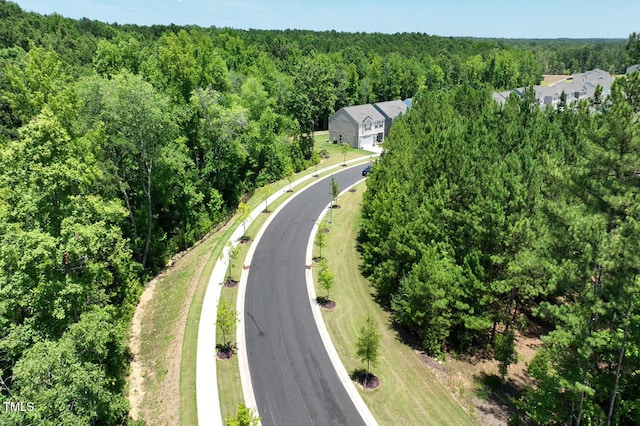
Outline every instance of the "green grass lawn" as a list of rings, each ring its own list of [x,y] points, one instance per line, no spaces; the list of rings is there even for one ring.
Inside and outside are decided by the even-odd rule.
[[[180,424],[197,424],[196,383],[196,371],[197,335],[200,312],[209,277],[224,246],[236,224],[211,236],[184,256],[175,267],[167,271],[159,281],[153,299],[150,303],[141,338],[141,356],[148,371],[152,371],[152,377],[145,381],[145,404],[151,409],[146,412],[161,412],[161,408],[166,402],[166,391],[161,385],[168,372],[173,368],[168,362],[172,336],[180,326],[184,327],[179,377]],[[239,376],[237,356],[230,360],[217,362],[218,383],[222,416],[235,413],[238,404],[244,402]],[[339,145],[330,144],[326,135],[319,134],[316,138],[316,151],[326,149],[330,158],[323,159],[317,170],[344,162]],[[267,214],[259,216],[247,230],[247,235],[254,236],[268,218]],[[240,270],[249,246],[243,243],[233,274],[234,278],[240,278]],[[357,158],[367,161],[373,153],[352,149],[346,155],[346,161]],[[248,202],[252,210],[264,202],[264,194],[259,188]],[[235,302],[238,290],[224,288],[221,296]],[[180,324],[176,315],[185,305],[189,306],[186,321]],[[312,167],[294,175],[293,180],[316,172],[316,168]],[[276,191],[290,184],[286,179],[272,184],[272,190]],[[188,291],[188,282],[195,277],[199,281],[194,291]],[[286,195],[268,206],[272,211],[290,195]],[[295,192],[314,181],[310,180],[300,186],[292,188]],[[151,420],[165,421],[160,417],[152,415]]]
[[[235,226],[233,218],[227,227],[210,236],[184,255],[175,265],[164,272],[158,279],[153,297],[145,309],[141,333],[140,356],[144,370],[143,395],[141,411],[143,418],[150,424],[176,424],[178,419],[165,417],[168,405],[179,404],[179,423],[187,425],[197,424],[196,383],[196,369],[197,335],[200,312],[209,278],[214,266]],[[227,361],[217,361],[218,386],[223,417],[235,412],[238,404],[244,401],[240,384],[237,357]],[[329,144],[327,134],[319,133],[316,138],[316,152],[325,149],[330,156],[322,160],[317,169],[320,173],[325,167],[340,164],[344,161],[339,145]],[[363,162],[368,160],[372,153],[360,150],[350,149],[346,156],[346,160],[361,158]],[[259,188],[247,202],[252,209],[264,202],[264,194]],[[246,233],[253,237],[267,218],[267,214],[259,216]],[[232,274],[238,278],[248,247],[245,243],[238,257],[237,271]],[[236,301],[237,290],[224,288],[221,296]],[[316,173],[316,166],[294,175],[293,180]],[[182,333],[181,354],[177,357],[175,338]],[[285,179],[271,185],[273,192],[288,185]],[[290,195],[286,195],[269,205],[269,210],[273,210]],[[314,181],[310,180],[298,188],[292,188],[295,192]],[[195,287],[192,280],[197,280]]]
[[[379,331],[382,336],[378,365],[372,368],[372,372],[382,380],[381,387],[372,391],[360,392],[374,416],[381,425],[465,425],[474,424],[475,420],[467,414],[453,398],[448,390],[440,383],[415,351],[400,341],[397,334],[390,326],[390,316],[373,299],[374,290],[359,272],[360,260],[355,241],[358,228],[360,205],[365,184],[358,184],[356,193],[348,192],[339,198],[337,203],[342,208],[334,210],[331,228],[323,254],[336,278],[330,298],[338,303],[332,311],[323,310],[323,316],[333,342],[348,372],[366,367],[357,359],[355,346],[359,330],[367,315],[371,315],[379,325]],[[316,290],[319,295],[325,294],[318,286],[316,278]]]

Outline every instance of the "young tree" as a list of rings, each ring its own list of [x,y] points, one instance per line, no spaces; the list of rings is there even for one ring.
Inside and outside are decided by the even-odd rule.
[[[221,335],[222,343],[220,346],[221,350],[228,353],[231,351],[232,347],[230,336],[234,326],[239,322],[238,313],[231,303],[225,299],[222,298],[218,306],[217,319],[216,324],[220,331]]]
[[[359,332],[357,344],[357,355],[362,362],[366,363],[365,388],[367,384],[371,365],[376,365],[379,353],[381,336],[377,330],[377,326],[371,315],[368,315]]]
[[[268,209],[268,200],[270,196],[274,193],[273,187],[271,183],[267,183],[263,188],[263,192],[265,201],[265,208],[264,213],[271,213]]]
[[[240,245],[233,245],[230,241],[228,244],[229,250],[228,254],[229,260],[229,265],[228,269],[227,282],[230,282],[234,280],[233,276],[233,272],[236,266],[236,261],[238,258],[240,250]]]
[[[343,155],[343,166],[346,166],[346,156],[350,148],[350,146],[348,143],[344,142],[341,147],[341,152]]]
[[[327,239],[326,235],[323,231],[320,228],[316,234],[315,240],[315,244],[318,248],[318,258],[321,259],[323,258],[322,250],[327,244]]]
[[[320,263],[320,267],[319,271],[318,276],[319,283],[321,288],[326,292],[326,296],[324,298],[326,302],[330,301],[330,292],[334,284],[334,276],[330,269],[329,269],[327,261],[323,259]]]
[[[252,410],[243,404],[239,404],[236,412],[235,416],[231,417],[226,417],[225,420],[227,426],[257,426],[261,420],[259,417],[255,416]]]
[[[243,236],[241,237],[245,238],[246,236],[246,222],[250,214],[251,210],[249,205],[243,202],[240,202],[238,206],[239,219],[241,222],[243,226]]]
[[[291,186],[293,179],[295,170],[291,162],[287,162],[284,168],[284,169],[283,173],[288,182],[288,191],[286,192],[293,192],[291,188]]]
[[[332,175],[331,182],[331,191],[332,201],[335,202],[339,194],[340,193],[338,184],[335,180],[333,176]]]

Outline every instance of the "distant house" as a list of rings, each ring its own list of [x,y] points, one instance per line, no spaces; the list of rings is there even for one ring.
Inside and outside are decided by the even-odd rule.
[[[584,73],[573,74],[569,79],[562,81],[550,86],[543,86],[539,85],[533,86],[536,100],[542,109],[551,108],[558,109],[564,97],[564,105],[569,106],[574,105],[583,100],[595,99],[596,89],[599,85],[602,89],[602,98],[606,97],[609,93],[614,79],[609,73],[599,69],[595,69]],[[525,88],[519,88],[512,91],[494,93],[492,98],[502,106],[511,93],[516,93],[518,96],[523,97]]]
[[[504,91],[502,92],[497,92],[492,95],[492,96],[494,100],[495,101],[501,105],[504,105],[507,101],[512,92],[510,91]]]
[[[383,141],[385,136],[385,116],[371,104],[360,105],[341,108],[341,109],[329,117],[329,141],[335,143],[347,143],[354,148],[365,149]]]
[[[627,74],[631,74],[634,72],[639,72],[640,74],[640,64],[636,64],[627,68],[626,73]]]
[[[400,100],[396,100],[394,101],[389,101],[381,102],[373,104],[373,105],[385,118],[384,137],[386,138],[388,135],[393,122],[397,118],[407,112],[408,107],[406,103]]]

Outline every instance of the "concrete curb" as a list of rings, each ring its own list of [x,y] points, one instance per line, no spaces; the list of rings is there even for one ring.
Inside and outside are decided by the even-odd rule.
[[[217,310],[229,259],[229,244],[235,248],[244,233],[242,223],[238,223],[236,228],[227,242],[211,274],[203,300],[198,327],[197,349],[196,356],[196,399],[198,415],[198,424],[203,425],[223,425],[217,382],[216,355],[216,326]],[[238,314],[240,321],[237,326],[237,341],[241,383],[245,399],[245,405],[258,413],[250,377],[245,342],[243,317],[244,309],[244,300],[248,270],[243,268],[243,272],[240,280],[237,307]],[[271,220],[284,205],[303,191],[306,187],[295,193],[273,212],[260,230],[251,245],[244,264],[249,265],[259,239]],[[288,184],[267,198],[267,204],[271,204],[287,192]],[[258,207],[251,212],[245,222],[247,228],[263,210],[261,202]],[[293,187],[297,186],[309,180],[315,179],[314,175],[309,174],[291,183]],[[361,157],[347,161],[346,164],[361,163],[378,155],[373,154],[368,157]],[[329,171],[343,167],[341,163],[318,170],[318,176]]]
[[[320,334],[321,338],[339,378],[345,389],[365,423],[370,426],[377,426],[378,424],[364,401],[339,357],[322,317],[321,308],[316,301],[317,296],[315,289],[312,269],[308,269],[305,274],[309,299],[316,324]],[[308,242],[306,254],[306,264],[312,264],[313,260],[313,248],[316,235],[318,231],[319,224],[329,210],[330,203],[320,214],[313,227]],[[341,192],[340,195],[344,194],[352,187],[365,180],[361,179]]]

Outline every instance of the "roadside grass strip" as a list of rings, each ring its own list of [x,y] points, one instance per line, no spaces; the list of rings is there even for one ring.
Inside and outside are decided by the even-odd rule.
[[[234,384],[218,383],[216,353],[216,314],[229,261],[229,243],[235,248],[244,232],[243,225],[239,223],[225,244],[209,280],[202,305],[198,329],[196,367],[196,393],[198,420],[199,424],[222,424],[221,394],[226,394],[228,387]],[[307,170],[301,177],[290,185],[295,188],[293,193],[288,193],[289,183],[280,181],[272,195],[265,198],[265,194],[258,190],[249,204],[254,207],[246,221],[249,236],[257,225],[262,229],[267,225],[259,223],[274,216],[278,211],[274,211],[267,216],[262,213],[266,205],[271,211],[296,194],[296,189],[314,179],[314,170]],[[257,410],[248,372],[244,342],[244,326],[242,322],[244,299],[243,293],[246,286],[246,274],[243,267],[243,277],[240,281],[238,295],[237,310],[240,321],[236,328],[241,385],[247,407]],[[318,171],[318,176],[323,176],[342,165],[342,161],[336,164],[326,166]],[[363,163],[374,154],[367,157],[359,156],[345,162],[350,165]],[[249,265],[251,259],[244,259],[241,252],[236,262]],[[257,238],[251,243],[251,247],[257,246]],[[363,151],[352,151],[351,154],[355,154]],[[226,406],[225,412],[231,408]]]
[[[365,183],[355,186],[356,192],[343,191],[336,202],[342,207],[333,211],[333,219],[322,253],[335,277],[335,283],[331,291],[331,299],[336,302],[336,307],[330,310],[323,309],[321,313],[332,341],[346,370],[350,374],[365,367],[356,357],[356,345],[359,330],[368,314],[373,317],[382,336],[378,363],[371,370],[381,381],[381,386],[374,390],[358,391],[376,419],[380,424],[461,425],[477,424],[476,420],[469,416],[454,399],[448,389],[440,383],[426,365],[417,351],[404,343],[393,328],[390,314],[382,309],[374,300],[375,290],[360,272],[360,256],[356,249],[356,239],[360,218],[360,206]],[[317,222],[320,226],[327,227],[321,216]],[[313,247],[314,235],[312,235],[308,247]],[[316,291],[322,295],[322,290],[316,285]]]

